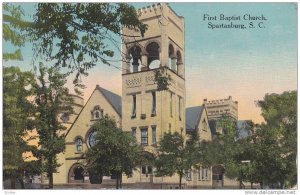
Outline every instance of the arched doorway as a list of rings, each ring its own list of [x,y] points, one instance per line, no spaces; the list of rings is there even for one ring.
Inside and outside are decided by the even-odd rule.
[[[78,163],[75,164],[70,168],[68,176],[68,183],[84,183],[84,172],[85,172],[83,167],[84,166]]]
[[[212,167],[212,188],[223,188],[224,184],[224,174],[225,170],[223,166],[224,165],[216,165]]]

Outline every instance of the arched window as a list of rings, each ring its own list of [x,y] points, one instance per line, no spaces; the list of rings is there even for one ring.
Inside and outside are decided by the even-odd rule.
[[[77,138],[75,141],[76,152],[82,152],[83,151],[83,147],[82,149],[83,145],[83,142],[81,138]]]

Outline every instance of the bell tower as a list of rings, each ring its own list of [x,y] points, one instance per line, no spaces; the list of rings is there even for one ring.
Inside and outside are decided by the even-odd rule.
[[[122,129],[132,133],[140,144],[144,146],[145,151],[151,153],[155,153],[155,147],[164,132],[178,132],[184,134],[185,130],[185,77],[184,54],[184,18],[176,14],[168,4],[164,3],[160,3],[137,10],[140,21],[148,25],[148,29],[145,33],[144,37],[141,37],[140,33],[124,27],[122,30],[122,93]],[[155,72],[161,70],[170,77],[168,90],[161,91],[157,91],[157,84],[155,81]]]

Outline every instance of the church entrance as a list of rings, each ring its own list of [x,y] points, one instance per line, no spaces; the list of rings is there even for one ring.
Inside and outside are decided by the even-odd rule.
[[[75,164],[70,168],[68,178],[68,183],[84,183],[84,170],[83,165],[77,163]]]
[[[79,166],[80,167],[76,167],[74,170],[74,180],[81,181],[79,180],[84,180],[84,176],[83,173],[84,169],[83,168]]]
[[[225,171],[223,166],[221,165],[216,165],[212,167],[212,188],[223,188],[224,184],[224,171]]]
[[[153,169],[151,165],[142,165],[141,168],[141,182],[149,182],[153,183]]]
[[[154,183],[153,182],[153,165],[154,159],[155,159],[153,154],[149,152],[145,151],[143,153],[144,157],[144,161],[141,166],[140,169],[140,182]]]

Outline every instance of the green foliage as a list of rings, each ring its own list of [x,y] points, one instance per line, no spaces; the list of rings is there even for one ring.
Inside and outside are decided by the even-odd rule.
[[[29,150],[25,140],[23,139],[27,132],[27,130],[33,130],[33,122],[31,116],[33,116],[32,110],[32,106],[28,98],[33,94],[30,88],[34,80],[33,78],[33,74],[29,72],[21,72],[19,68],[15,67],[4,67],[3,72],[3,141],[3,178],[6,179],[16,180],[14,179],[22,180],[24,175],[23,174],[25,170],[25,163],[22,155],[24,152]]]
[[[242,160],[246,160],[242,154],[242,145],[240,140],[237,140],[237,121],[228,115],[224,115],[217,121],[216,125],[217,129],[222,129],[223,133],[217,136],[217,138],[203,145],[204,154],[206,163],[210,165],[223,164],[225,170],[226,176],[233,179],[240,178],[239,166]]]
[[[25,36],[21,31],[23,28],[21,16],[24,15],[24,14],[20,6],[16,7],[8,3],[3,3],[3,12],[4,10],[3,17],[3,39],[10,42],[15,46],[20,47],[24,45],[25,40]],[[19,49],[14,52],[10,53],[3,53],[3,59],[6,60],[22,60],[22,56],[20,50],[21,49]]]
[[[96,132],[95,136],[96,144],[89,149],[86,154],[87,161],[88,165],[88,171],[91,173],[97,173],[101,178],[104,174],[108,176],[113,174],[117,174],[117,183],[116,187],[118,188],[123,172],[128,176],[132,175],[132,170],[141,163],[142,159],[142,148],[137,143],[130,133],[125,132],[118,128],[115,121],[106,115],[92,126],[93,130]]]
[[[168,90],[169,88],[170,83],[168,82],[171,80],[170,75],[168,75],[164,72],[166,71],[165,68],[162,68],[156,71],[155,72],[155,81],[157,84],[157,91],[161,91]]]
[[[259,178],[265,185],[269,185],[272,187],[279,187],[273,185],[279,182],[282,188],[283,186],[290,187],[297,183],[297,168],[296,164],[297,146],[297,91],[291,91],[289,92],[285,92],[281,94],[266,94],[263,100],[258,102],[258,104],[262,110],[262,115],[266,122],[261,125],[260,126],[253,137],[253,141],[256,147],[254,152],[258,154],[254,160],[257,165],[257,170],[263,170]]]
[[[254,183],[260,183],[262,188],[268,186],[272,188],[276,188],[291,187],[297,183],[297,169],[296,165],[297,143],[297,91],[292,91],[279,94],[266,94],[264,100],[257,102],[262,110],[262,115],[266,122],[260,125],[255,125],[250,122],[247,126],[252,133],[252,135],[248,137],[240,139],[236,139],[236,127],[234,122],[229,118],[224,117],[218,122],[218,126],[223,129],[224,134],[219,135],[217,139],[213,140],[211,143],[207,143],[205,147],[205,155],[208,162],[212,164],[224,164],[226,176],[230,178],[235,178],[241,181],[246,181]]]
[[[171,176],[175,174],[175,173],[179,175],[179,187],[181,190],[181,184],[182,178],[185,174],[188,171],[195,165],[199,162],[199,147],[198,141],[199,139],[197,134],[192,134],[186,142],[185,141],[184,137],[177,132],[173,133],[169,132],[164,134],[164,135],[159,142],[158,150],[158,154],[155,163],[157,169],[156,174],[158,176]]]
[[[143,35],[147,27],[138,20],[137,13],[133,6],[123,3],[110,4],[108,3],[39,3],[37,7],[37,11],[34,16],[35,27],[31,29],[31,34],[34,45],[35,52],[38,56],[55,61],[55,66],[67,67],[72,72],[76,71],[77,75],[75,80],[75,84],[79,82],[79,75],[87,75],[87,71],[100,61],[105,64],[110,65],[109,60],[114,54],[109,45],[116,45],[116,40],[114,40],[113,35],[132,36],[121,34],[121,26],[138,31]],[[107,44],[110,42],[114,44]]]
[[[64,151],[65,147],[65,143],[64,134],[60,132],[66,128],[58,122],[58,114],[62,112],[67,112],[72,113],[72,109],[71,106],[72,100],[70,96],[68,96],[68,89],[64,86],[66,82],[65,75],[59,74],[59,68],[51,67],[53,68],[48,68],[40,64],[39,69],[39,73],[37,76],[37,82],[34,83],[33,88],[35,100],[35,125],[37,133],[38,140],[38,146],[32,151],[35,157],[42,161],[42,172],[48,173],[49,179],[49,188],[53,188],[53,174],[60,165],[58,164],[56,155]]]

